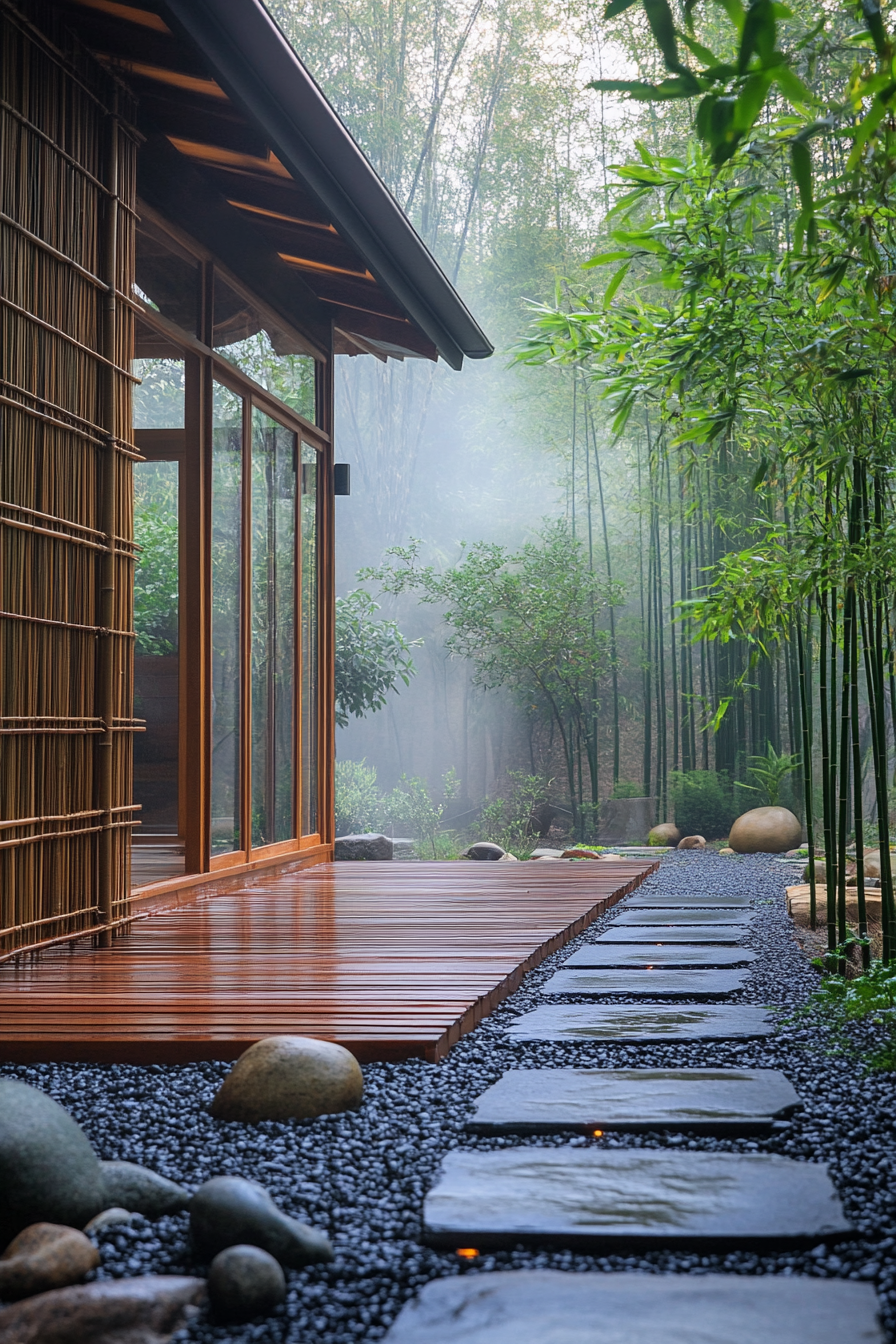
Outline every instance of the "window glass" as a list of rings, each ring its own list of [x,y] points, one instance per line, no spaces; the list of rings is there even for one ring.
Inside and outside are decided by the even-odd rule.
[[[317,649],[318,617],[318,561],[317,548],[318,454],[314,448],[303,442],[301,446],[301,573],[302,693],[302,835],[310,835],[318,832],[318,666]]]
[[[298,349],[295,338],[277,327],[235,289],[215,270],[213,343],[216,351],[279,400],[313,423],[315,418],[315,360]]]
[[[132,363],[132,371],[142,382],[135,386],[133,393],[133,423],[135,429],[152,429],[183,428],[185,421],[185,365],[183,359],[159,358],[137,358]]]
[[[255,408],[252,423],[251,580],[252,602],[252,845],[263,845],[295,837],[294,778],[295,613],[296,435]]]
[[[212,707],[211,848],[213,855],[242,849],[240,777],[241,752],[240,677],[240,648],[242,525],[242,433],[243,399],[215,382],[213,403],[211,532],[212,600]]]
[[[135,292],[138,298],[187,333],[196,336],[199,307],[200,281],[199,262],[149,219],[144,218],[139,223],[136,232],[136,269]]]
[[[137,549],[134,591],[134,625],[136,636],[134,663],[134,714],[145,721],[145,731],[134,735],[134,801],[140,805],[140,834],[178,834],[178,766],[179,750],[178,689],[179,544],[178,525],[178,463],[174,461],[134,462],[134,526]]]

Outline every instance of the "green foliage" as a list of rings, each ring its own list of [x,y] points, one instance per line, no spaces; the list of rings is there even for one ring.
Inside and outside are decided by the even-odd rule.
[[[718,839],[726,837],[735,817],[730,785],[727,778],[714,771],[696,770],[687,772],[673,772],[671,776],[671,793],[674,810],[675,823],[684,835],[701,834],[707,839]]]
[[[837,974],[826,975],[820,988],[814,992],[808,1004],[798,1011],[797,1018],[808,1018],[829,1028],[836,1052],[862,1059],[869,1069],[889,1071],[896,1069],[896,965],[875,960],[863,974],[850,978]],[[872,1036],[853,1030],[860,1023],[873,1028]]]
[[[336,724],[341,727],[347,726],[350,715],[360,718],[385,706],[387,694],[401,681],[407,687],[416,670],[409,650],[420,641],[407,642],[395,622],[372,619],[379,607],[369,594],[359,588],[336,600],[335,682],[336,688]]]
[[[613,799],[630,799],[644,797],[643,784],[639,782],[625,781],[618,781],[613,787],[610,796]]]
[[[375,767],[366,765],[366,761],[337,760],[335,768],[335,799],[336,835],[370,832],[378,823],[380,811],[380,794],[377,784],[377,772]]]
[[[618,585],[606,583],[591,570],[584,547],[573,536],[565,519],[546,524],[537,538],[513,553],[503,546],[481,542],[464,549],[461,563],[440,573],[418,562],[419,543],[388,551],[393,563],[360,573],[362,578],[378,580],[388,593],[417,592],[422,602],[441,605],[450,633],[445,643],[451,653],[469,658],[475,666],[475,682],[486,688],[507,687],[527,710],[553,722],[564,751],[571,797],[575,803],[575,769],[585,754],[596,799],[596,713],[599,707],[599,683],[610,667],[609,633],[599,627],[599,619],[621,599]]]
[[[390,827],[407,827],[418,844],[429,848],[433,859],[440,857],[438,840],[444,808],[442,804],[434,801],[424,780],[403,774],[397,787],[382,798],[380,805],[380,814]],[[443,793],[446,800],[456,796],[458,784],[453,768],[443,776]]]
[[[481,837],[499,845],[519,858],[527,857],[536,845],[532,837],[530,822],[534,806],[543,800],[550,785],[543,778],[519,772],[511,771],[508,776],[509,787],[505,796],[485,800],[476,829]]]
[[[178,520],[176,463],[172,474],[170,463],[140,463],[135,474],[134,508],[135,512],[135,533],[140,549],[137,553],[134,584],[134,627],[137,635],[135,650],[136,656],[170,656],[178,652],[178,612],[179,590]]]
[[[765,756],[751,756],[747,772],[752,784],[740,784],[741,788],[751,789],[763,795],[764,805],[779,806],[782,786],[787,777],[799,768],[799,755],[777,754],[771,743],[768,743]]]

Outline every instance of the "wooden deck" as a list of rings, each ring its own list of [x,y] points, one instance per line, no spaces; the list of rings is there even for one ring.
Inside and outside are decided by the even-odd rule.
[[[639,885],[657,865],[641,862],[581,861],[577,863],[396,863],[332,864],[249,879],[235,891],[214,895],[191,894],[186,904],[138,920],[105,951],[88,939],[0,965],[0,1060],[20,1062],[55,1060],[157,1063],[236,1058],[253,1041],[272,1034],[299,1034],[339,1041],[363,1061],[422,1057],[434,1062],[517,987],[524,973],[581,931],[606,908]]]

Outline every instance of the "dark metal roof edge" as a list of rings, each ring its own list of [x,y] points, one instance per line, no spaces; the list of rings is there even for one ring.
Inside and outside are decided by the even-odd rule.
[[[349,133],[260,0],[165,0],[166,6],[208,59],[220,83],[256,120],[287,167],[305,181],[320,200],[340,232],[356,247],[380,283],[390,292],[453,368],[461,368],[463,357],[486,358],[494,349],[402,210]]]

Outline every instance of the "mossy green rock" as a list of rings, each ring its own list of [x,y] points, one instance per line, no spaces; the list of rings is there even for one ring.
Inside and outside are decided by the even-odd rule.
[[[195,1249],[201,1259],[209,1261],[228,1247],[242,1244],[261,1247],[285,1267],[297,1268],[312,1262],[333,1260],[333,1252],[329,1240],[323,1233],[284,1214],[262,1186],[240,1177],[220,1176],[205,1182],[194,1195],[190,1207],[190,1223]]]
[[[16,1080],[0,1079],[0,1246],[4,1246],[26,1227],[42,1222],[81,1228],[107,1205],[101,1167],[83,1130],[63,1107],[42,1091]]]
[[[682,838],[680,829],[673,823],[665,822],[652,828],[648,836],[648,845],[652,847],[675,846]]]

